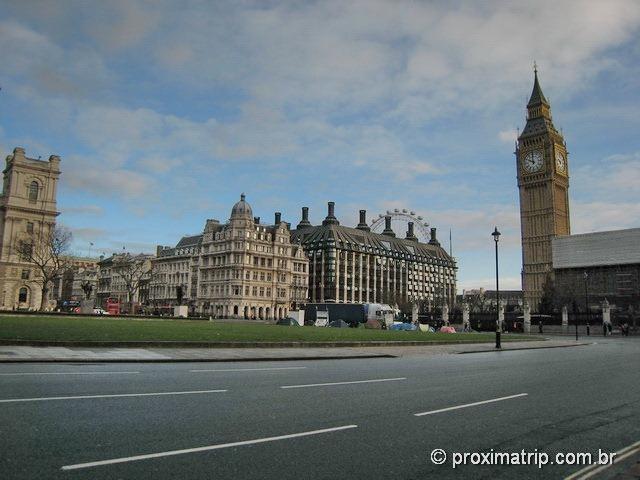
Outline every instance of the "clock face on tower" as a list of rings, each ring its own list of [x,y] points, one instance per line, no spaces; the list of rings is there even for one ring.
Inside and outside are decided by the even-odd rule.
[[[523,165],[525,172],[531,173],[536,172],[542,169],[543,163],[543,156],[542,151],[538,150],[534,150],[527,153],[524,158]]]
[[[556,168],[558,172],[565,173],[566,171],[566,160],[562,152],[557,152],[555,158],[556,164]]]

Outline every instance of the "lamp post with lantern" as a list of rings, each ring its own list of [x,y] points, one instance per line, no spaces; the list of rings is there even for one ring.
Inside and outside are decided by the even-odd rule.
[[[498,258],[498,244],[500,235],[501,235],[496,226],[492,234],[495,244],[495,257],[496,279],[496,349],[501,349],[501,336],[500,313],[500,302],[499,281]]]

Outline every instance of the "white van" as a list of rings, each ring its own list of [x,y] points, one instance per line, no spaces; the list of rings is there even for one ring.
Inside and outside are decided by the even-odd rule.
[[[375,325],[377,323],[384,328],[390,327],[394,322],[394,311],[392,307],[385,304],[370,303],[368,304],[364,304],[365,310],[365,316],[367,323]]]

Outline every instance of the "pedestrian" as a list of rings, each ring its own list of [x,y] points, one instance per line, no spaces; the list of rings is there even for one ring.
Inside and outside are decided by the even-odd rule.
[[[625,322],[623,325],[623,332],[625,336],[628,336],[629,334],[629,326],[628,322]]]
[[[542,320],[539,320],[539,324],[538,326],[539,330],[539,334],[543,334],[543,325]]]
[[[607,322],[607,326],[609,335],[612,335],[612,324],[611,322]]]
[[[590,336],[590,326],[588,322],[586,325],[586,328],[587,336]]]
[[[607,326],[606,322],[603,321],[603,325],[602,323],[603,329],[603,336],[607,337]]]

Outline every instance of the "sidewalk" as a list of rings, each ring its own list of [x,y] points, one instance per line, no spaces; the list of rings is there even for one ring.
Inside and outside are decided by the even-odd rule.
[[[72,361],[95,362],[182,362],[189,361],[221,362],[246,361],[335,359],[392,357],[414,357],[450,354],[496,352],[494,343],[468,344],[413,346],[394,346],[350,347],[254,348],[102,348],[18,346],[0,345],[0,362],[65,362]],[[592,342],[563,339],[552,340],[502,343],[502,351],[513,350],[555,348],[588,345]]]

